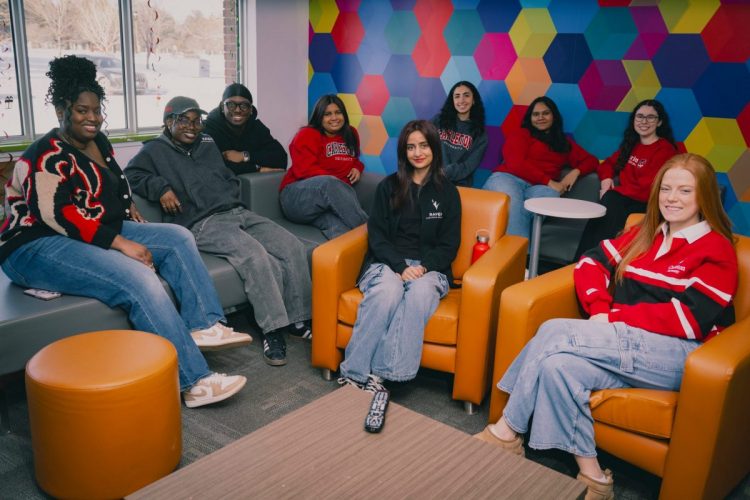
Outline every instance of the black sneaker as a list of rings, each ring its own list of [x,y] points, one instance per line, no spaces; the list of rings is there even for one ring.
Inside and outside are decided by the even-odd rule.
[[[286,355],[286,345],[283,334],[281,330],[276,330],[263,335],[263,356],[266,363],[272,366],[281,366],[287,364]]]
[[[312,340],[312,333],[311,326],[309,321],[302,322],[300,327],[298,327],[293,323],[287,326],[287,330],[290,335],[294,338]]]

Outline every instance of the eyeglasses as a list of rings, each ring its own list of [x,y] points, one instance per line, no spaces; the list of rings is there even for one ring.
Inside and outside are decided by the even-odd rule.
[[[249,111],[253,105],[250,103],[245,101],[239,103],[231,101],[225,101],[224,104],[227,109],[232,112],[239,108],[240,111],[245,112]]]
[[[635,116],[635,120],[637,121],[649,123],[653,123],[655,122],[659,119],[659,115],[650,115],[636,114]]]
[[[195,129],[199,129],[203,128],[203,120],[201,116],[193,120],[190,119],[186,116],[178,116],[174,118],[177,125],[181,128],[188,128],[191,124]]]

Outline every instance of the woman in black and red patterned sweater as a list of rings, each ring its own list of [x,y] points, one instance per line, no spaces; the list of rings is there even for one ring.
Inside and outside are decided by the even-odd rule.
[[[478,437],[519,454],[523,453],[521,434],[530,431],[529,446],[536,449],[556,448],[573,453],[580,469],[578,479],[587,484],[592,498],[614,498],[611,472],[602,470],[597,460],[589,398],[593,390],[633,387],[669,390],[679,390],[687,355],[734,322],[733,298],[737,290],[738,267],[729,220],[721,206],[715,172],[709,163],[700,156],[684,154],[669,159],[657,174],[651,190],[646,215],[642,222],[618,237],[605,240],[582,256],[574,272],[575,289],[582,307],[590,316],[589,320],[556,319],[545,322],[534,337],[514,361],[498,384],[510,397],[500,420],[486,428]],[[610,281],[614,281],[614,294],[609,291]],[[533,413],[533,426],[528,425]]]
[[[237,393],[246,383],[245,377],[211,373],[193,338],[211,339],[214,347],[250,342],[250,337],[222,325],[223,312],[211,280],[198,253],[192,234],[182,227],[171,224],[145,224],[132,201],[129,186],[113,155],[112,146],[101,132],[103,90],[97,81],[95,64],[85,58],[66,56],[50,62],[48,101],[54,105],[60,125],[28,147],[14,167],[13,176],[6,186],[6,222],[0,230],[0,265],[4,273],[17,285],[95,298],[110,306],[124,308],[136,329],[158,334],[171,342],[177,349],[180,385],[187,406],[196,407],[220,401]],[[156,272],[167,282],[182,306],[178,313]]]

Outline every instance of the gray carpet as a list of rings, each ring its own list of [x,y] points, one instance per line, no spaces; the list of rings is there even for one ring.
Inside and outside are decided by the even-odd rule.
[[[288,342],[288,365],[281,367],[270,367],[263,362],[260,335],[255,335],[255,342],[249,346],[206,354],[209,364],[216,371],[240,374],[248,376],[248,385],[240,394],[223,403],[196,409],[183,409],[183,452],[180,468],[308,403],[338,388],[337,383],[324,381],[319,370],[310,367],[310,342],[291,338]],[[31,499],[48,498],[35,484],[28,418],[22,374],[7,381],[6,390],[10,404],[11,433],[0,437],[0,499]],[[422,371],[414,382],[393,388],[392,401],[470,434],[481,431],[487,420],[487,401],[474,416],[465,414],[461,404],[451,399],[451,376],[433,371]],[[658,478],[603,452],[600,457],[602,465],[614,470],[616,498],[624,499],[657,498],[660,482]],[[571,457],[563,452],[527,450],[527,458],[571,476],[578,472]],[[739,486],[729,498],[735,499],[750,499],[750,475]],[[239,330],[253,332],[242,312],[230,317],[231,325]],[[367,408],[362,408],[363,422]]]

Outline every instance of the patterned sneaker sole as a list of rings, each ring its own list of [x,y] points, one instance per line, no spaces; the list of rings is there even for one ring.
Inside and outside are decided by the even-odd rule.
[[[286,357],[282,359],[274,359],[267,357],[264,353],[263,358],[266,363],[271,366],[282,366],[287,364],[287,361]]]
[[[247,379],[244,379],[240,385],[233,390],[220,395],[209,398],[190,401],[186,400],[184,402],[186,407],[191,408],[195,408],[203,406],[220,402],[227,399],[236,394],[246,385]]]
[[[206,344],[202,345],[196,341],[196,344],[201,351],[216,351],[225,349],[238,347],[251,344],[253,340],[250,336],[250,338],[231,339],[218,344]]]

